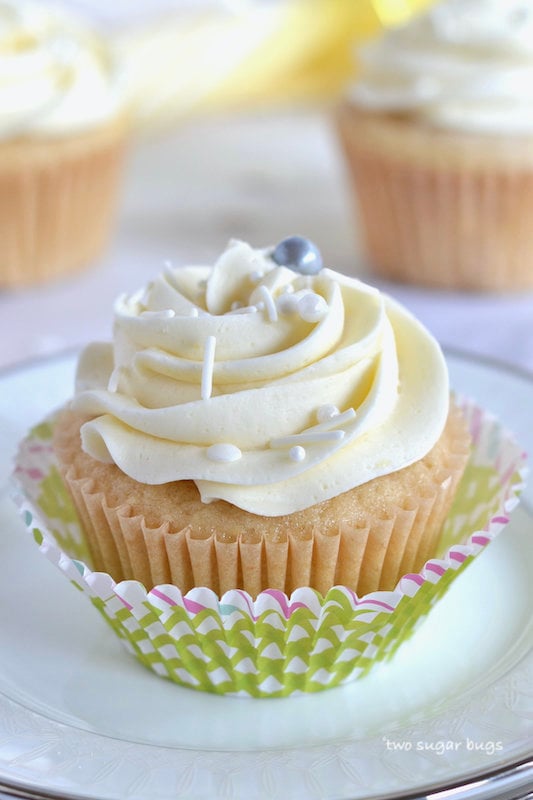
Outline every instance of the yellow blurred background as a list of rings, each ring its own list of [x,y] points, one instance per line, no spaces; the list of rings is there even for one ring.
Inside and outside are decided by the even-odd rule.
[[[430,0],[283,0],[276,2],[264,0],[233,1],[209,7],[187,5],[116,33],[113,44],[123,69],[127,93],[140,129],[164,128],[185,115],[224,109],[288,102],[292,103],[335,99],[355,73],[355,50],[358,43],[377,35],[385,28],[405,23],[412,15],[430,5]]]

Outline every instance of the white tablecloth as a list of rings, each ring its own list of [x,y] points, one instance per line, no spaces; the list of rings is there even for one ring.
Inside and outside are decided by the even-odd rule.
[[[328,265],[377,283],[404,303],[429,327],[443,345],[502,360],[533,372],[533,293],[498,296],[445,292],[379,282],[366,271],[361,262],[344,164],[327,111],[267,111],[219,118],[193,119],[166,136],[133,144],[127,164],[118,223],[107,254],[96,264],[80,274],[36,289],[0,292],[0,367],[111,336],[112,302],[119,293],[141,287],[169,258],[174,264],[211,263],[230,238],[241,238],[262,247],[295,233],[310,237],[318,244]]]

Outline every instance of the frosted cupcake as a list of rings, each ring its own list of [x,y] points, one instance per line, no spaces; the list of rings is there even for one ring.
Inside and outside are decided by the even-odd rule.
[[[125,115],[119,95],[117,70],[104,43],[77,19],[53,6],[17,0],[7,0],[0,5],[0,239],[2,246],[0,269],[0,286],[22,286],[41,282],[87,265],[100,255],[109,235],[116,200],[117,186],[126,133]]]
[[[21,444],[15,474],[17,503],[40,550],[88,597],[132,654],[157,674],[188,687],[223,694],[271,697],[318,691],[356,679],[393,654],[456,577],[506,524],[522,479],[523,453],[497,423],[469,401],[450,402],[446,365],[436,341],[404,308],[372,287],[323,267],[319,251],[309,241],[294,237],[262,251],[234,240],[213,266],[168,269],[144,289],[115,303],[114,342],[89,345],[79,359],[76,392],[71,403],[36,426]]]
[[[530,88],[533,77],[533,10],[526,0],[446,0],[413,21],[363,48],[360,53],[360,77],[338,114],[338,127],[351,173],[368,263],[380,274],[391,279],[444,287],[487,290],[533,288],[533,234],[530,221],[533,210],[533,101]]]
[[[56,425],[55,445],[61,468],[87,533],[95,569],[108,571],[115,580],[138,579],[147,587],[171,582],[183,591],[205,585],[218,592],[241,587],[254,596],[267,587],[288,592],[308,585],[323,593],[339,582],[360,593],[393,588],[402,573],[418,570],[433,552],[467,460],[470,439],[460,413],[450,404],[447,371],[441,351],[429,333],[398,304],[363,283],[322,267],[319,252],[307,241],[294,238],[273,249],[255,250],[243,242],[232,242],[212,268],[192,267],[165,272],[141,292],[119,300],[115,308],[114,344],[89,345],[79,361],[76,396]]]

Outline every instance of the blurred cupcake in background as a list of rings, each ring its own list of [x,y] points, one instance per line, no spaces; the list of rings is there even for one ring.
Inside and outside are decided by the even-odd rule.
[[[2,0],[0,7],[0,239],[2,251],[0,262],[0,288],[35,284],[72,271],[89,263],[101,253],[109,233],[116,199],[118,179],[128,126],[120,97],[117,71],[105,43],[79,20],[52,5],[14,0]]]
[[[533,5],[527,0],[448,0],[361,49],[359,79],[339,109],[337,123],[354,187],[367,261],[377,273],[391,279],[440,287],[499,291],[533,287],[533,33]]]

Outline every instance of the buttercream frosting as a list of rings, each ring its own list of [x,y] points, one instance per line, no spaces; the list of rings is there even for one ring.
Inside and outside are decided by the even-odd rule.
[[[0,140],[35,134],[55,136],[88,130],[112,120],[121,110],[118,72],[105,42],[74,16],[50,4],[39,4],[22,0],[1,0],[0,5]]]
[[[527,133],[533,131],[533,7],[529,0],[445,0],[405,25],[362,47],[359,52],[360,78],[349,95],[356,104],[374,110],[412,114],[439,127],[484,133]]]
[[[271,260],[272,249],[256,250],[241,241],[232,241],[213,267],[169,267],[144,289],[115,303],[114,343],[91,343],[80,356],[73,407],[92,417],[81,429],[82,448],[97,460],[114,463],[138,482],[156,484],[185,479],[195,480],[204,503],[220,498],[257,515],[276,516],[304,509],[384,474],[396,471],[423,457],[438,440],[446,420],[449,402],[447,369],[440,348],[428,331],[398,303],[366,284],[326,268],[312,276],[304,276]]]

